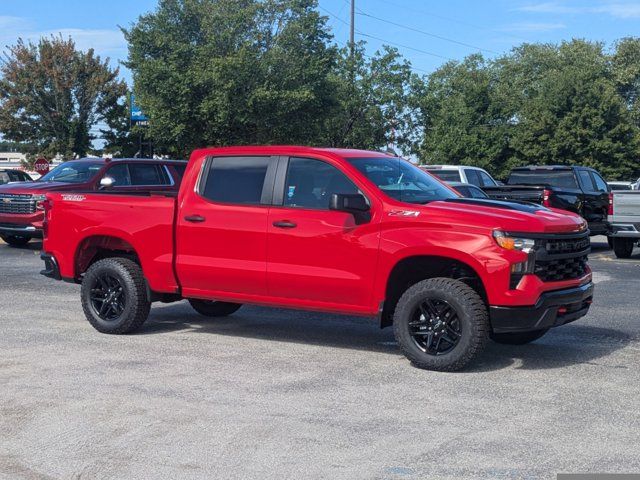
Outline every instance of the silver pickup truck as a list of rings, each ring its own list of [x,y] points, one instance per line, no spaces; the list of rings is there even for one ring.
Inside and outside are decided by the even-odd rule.
[[[613,243],[613,248],[615,253],[618,258],[628,258],[632,255],[634,246],[640,245],[640,191],[636,190],[630,191],[616,191],[612,192],[612,203],[608,218],[611,228],[610,236]]]

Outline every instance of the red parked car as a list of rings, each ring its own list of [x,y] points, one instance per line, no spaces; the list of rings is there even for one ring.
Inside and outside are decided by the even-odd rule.
[[[11,246],[24,246],[33,238],[42,237],[42,221],[44,216],[41,205],[47,192],[83,192],[104,190],[114,192],[145,192],[151,189],[162,191],[177,191],[186,166],[186,161],[150,159],[115,159],[86,158],[64,162],[35,182],[0,185],[0,237]]]
[[[402,159],[370,151],[275,146],[204,149],[193,152],[177,198],[165,195],[47,194],[42,274],[82,284],[81,299],[86,318],[100,332],[116,334],[134,332],[146,321],[152,301],[188,300],[196,311],[207,316],[229,315],[247,303],[379,317],[382,326],[393,326],[401,350],[418,367],[440,370],[461,369],[481,351],[490,337],[501,343],[521,344],[535,340],[550,329],[586,315],[593,295],[592,275],[587,263],[590,244],[585,221],[577,215],[530,204],[463,198],[429,174]]]

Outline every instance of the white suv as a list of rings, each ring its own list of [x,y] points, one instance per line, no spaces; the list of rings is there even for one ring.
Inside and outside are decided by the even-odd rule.
[[[420,168],[436,176],[442,180],[448,182],[459,182],[468,183],[480,187],[491,187],[500,185],[497,181],[493,179],[487,171],[479,167],[455,165],[419,165]]]

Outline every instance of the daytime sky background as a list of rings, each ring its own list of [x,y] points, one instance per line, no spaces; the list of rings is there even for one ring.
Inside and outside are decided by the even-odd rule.
[[[396,46],[412,64],[417,73],[429,73],[449,59],[460,60],[470,53],[480,52],[489,57],[497,56],[524,42],[557,42],[574,37],[606,42],[608,46],[621,37],[640,35],[640,1],[623,0],[541,1],[512,0],[482,1],[356,0],[356,39],[367,41],[370,54],[385,43]],[[78,0],[0,0],[0,44],[4,47],[14,43],[18,37],[34,40],[43,35],[60,34],[73,37],[81,49],[92,47],[102,56],[110,57],[114,65],[127,57],[127,46],[118,26],[127,27],[143,13],[153,10],[157,4],[157,0],[112,0],[108,1]],[[327,16],[337,44],[344,45],[348,42],[349,0],[320,0],[320,11]],[[122,67],[121,75],[131,84],[131,75]]]

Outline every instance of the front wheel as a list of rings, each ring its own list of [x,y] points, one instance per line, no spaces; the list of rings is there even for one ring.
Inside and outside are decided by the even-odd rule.
[[[636,240],[631,238],[614,237],[613,242],[613,246],[614,252],[617,258],[622,258],[624,259],[632,257],[633,250]]]
[[[13,247],[23,247],[27,245],[30,241],[30,237],[19,236],[15,235],[3,235],[2,238],[7,244]]]
[[[462,369],[482,351],[488,340],[490,327],[486,305],[476,291],[469,286],[457,280],[446,278],[435,278],[419,282],[410,287],[399,300],[394,313],[394,334],[401,349],[405,355],[415,366],[425,369],[441,371],[453,371]]]
[[[194,299],[189,299],[189,302],[193,309],[200,314],[209,317],[221,317],[230,315],[236,312],[243,305],[235,303],[216,301],[210,301]]]
[[[529,332],[505,333],[491,333],[491,339],[497,343],[503,344],[514,345],[522,345],[527,344],[536,340],[540,338],[547,333],[548,329],[542,329]]]
[[[103,333],[114,334],[122,334],[134,332],[140,328],[148,317],[151,304],[147,296],[146,286],[142,270],[139,265],[129,259],[121,258],[108,258],[97,261],[89,267],[83,278],[81,290],[82,306],[87,319],[95,329]]]

